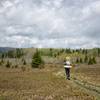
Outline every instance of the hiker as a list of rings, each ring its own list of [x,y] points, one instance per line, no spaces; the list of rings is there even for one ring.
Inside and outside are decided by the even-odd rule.
[[[72,66],[71,67],[70,57],[66,57],[66,60],[64,62],[64,66],[66,75],[66,79],[70,80],[70,69]]]

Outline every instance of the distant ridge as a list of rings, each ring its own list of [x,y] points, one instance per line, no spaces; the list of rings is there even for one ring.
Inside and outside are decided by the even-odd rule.
[[[17,48],[5,47],[0,47],[0,52],[7,52],[7,51],[16,49]]]

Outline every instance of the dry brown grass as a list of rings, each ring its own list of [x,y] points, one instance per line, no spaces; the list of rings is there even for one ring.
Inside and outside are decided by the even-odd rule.
[[[100,65],[99,64],[93,65],[84,65],[86,64],[79,66],[79,68],[75,68],[73,72],[76,77],[81,80],[85,81],[89,83],[100,87]]]
[[[14,69],[0,68],[0,100],[95,100],[95,97],[90,95],[89,93],[86,93],[79,87],[75,85],[74,85],[72,81],[65,80],[65,78],[54,75],[54,73],[56,73],[61,70],[63,70],[63,69],[59,67],[57,68],[53,66],[52,66],[41,69],[35,69],[25,70],[24,72],[19,68]]]

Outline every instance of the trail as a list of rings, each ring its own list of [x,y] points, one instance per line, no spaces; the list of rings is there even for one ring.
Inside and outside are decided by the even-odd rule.
[[[86,83],[88,82],[81,81],[77,79],[74,77],[72,77],[72,81],[77,84],[80,85],[85,88],[95,92],[99,94],[100,94],[100,87],[92,84]]]
[[[74,83],[82,88],[83,88],[88,91],[92,94],[95,95],[97,100],[100,100],[100,87],[95,85],[91,84],[88,83],[83,81],[82,79],[82,81],[77,79],[78,78],[72,77],[72,79],[73,83]]]
[[[98,86],[85,82],[87,81],[80,80],[75,77],[72,77],[75,75],[72,75],[71,78],[72,79],[68,82],[71,82],[81,88],[87,91],[95,96],[96,96],[96,100],[100,100],[100,86]],[[62,72],[60,71],[56,73],[56,76],[65,77],[63,70]]]

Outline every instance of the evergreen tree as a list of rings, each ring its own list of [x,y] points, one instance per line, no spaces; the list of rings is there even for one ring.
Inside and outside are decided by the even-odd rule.
[[[80,59],[80,63],[83,63],[83,61],[81,57]]]
[[[50,48],[49,56],[53,57],[51,56],[53,56],[53,50],[54,49]]]
[[[10,68],[11,64],[9,61],[7,61],[6,66],[8,68]]]
[[[88,54],[88,50],[86,48],[85,52],[86,56]]]
[[[88,61],[88,59],[87,54],[84,59],[84,63],[87,63]]]
[[[98,48],[98,56],[100,56],[100,48]]]
[[[26,61],[24,59],[23,64],[24,65],[26,65]]]
[[[1,56],[2,59],[5,58],[5,54],[3,52]]]
[[[82,52],[82,54],[85,54],[85,49],[83,49]]]
[[[75,50],[72,50],[73,53],[75,53]]]
[[[92,64],[96,64],[96,60],[95,57],[91,58],[90,56],[88,64],[91,65]]]
[[[18,67],[17,63],[14,67],[14,68],[18,68]]]
[[[89,65],[93,64],[92,61],[91,57],[90,57],[88,62],[88,66]]]
[[[32,67],[35,68],[39,68],[40,65],[44,64],[44,63],[38,50],[37,50],[35,54],[33,55],[32,62]]]
[[[2,58],[0,61],[0,65],[3,65],[4,61]]]
[[[62,53],[66,50],[62,49],[61,48],[60,53]]]
[[[96,60],[94,56],[92,59],[92,60],[94,64],[96,64]]]
[[[15,54],[14,50],[9,51],[7,52],[7,56],[10,58],[14,58],[15,56],[14,52]]]
[[[54,54],[54,57],[58,56],[56,55],[58,54]]]
[[[68,48],[70,49],[66,48],[65,52],[69,54],[72,53],[70,48]]]
[[[4,62],[4,60],[2,58],[1,61],[2,65]]]
[[[59,57],[60,53],[60,52],[58,52],[57,54]]]
[[[16,49],[16,57],[19,58],[24,55],[23,50],[21,49]]]
[[[2,65],[2,62],[0,60],[0,65]]]
[[[76,62],[77,63],[79,63],[79,59],[77,57]]]
[[[23,65],[26,65],[27,64],[25,59],[23,57],[22,60]]]

